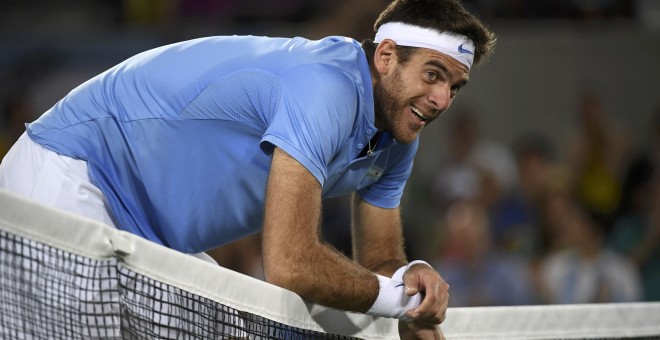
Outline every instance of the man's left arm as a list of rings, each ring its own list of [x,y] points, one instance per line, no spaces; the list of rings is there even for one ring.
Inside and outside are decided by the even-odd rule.
[[[370,204],[361,199],[359,195],[354,194],[352,200],[352,214],[353,258],[362,266],[384,276],[390,277],[398,270],[409,265],[404,252],[404,242],[400,212],[400,208],[385,209]],[[406,268],[403,277],[406,294],[412,296],[421,291],[424,297],[419,307],[407,312],[408,316],[413,319],[413,323],[420,326],[430,327],[439,324],[444,320],[448,302],[448,285],[435,270],[425,263],[416,263]]]

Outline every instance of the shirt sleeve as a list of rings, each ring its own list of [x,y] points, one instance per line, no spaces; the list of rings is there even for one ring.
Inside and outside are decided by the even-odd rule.
[[[355,121],[358,107],[356,86],[347,75],[336,69],[326,65],[312,64],[294,68],[281,75],[282,94],[278,106],[259,145],[266,154],[272,154],[274,147],[279,147],[298,161],[313,174],[322,186],[327,179],[327,171],[328,165],[340,148],[349,138]]]

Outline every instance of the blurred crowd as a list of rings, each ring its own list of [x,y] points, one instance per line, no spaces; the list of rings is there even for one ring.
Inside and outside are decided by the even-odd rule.
[[[0,28],[9,31],[27,30],[32,31],[42,29],[48,25],[57,24],[60,31],[66,31],[68,27],[78,24],[86,25],[86,30],[93,31],[116,28],[130,28],[156,29],[175,36],[193,28],[210,27],[216,30],[229,26],[235,34],[271,34],[275,31],[285,31],[293,25],[299,33],[301,26],[310,26],[305,35],[312,38],[328,34],[344,34],[360,39],[371,36],[373,20],[390,1],[386,0],[353,1],[347,0],[282,0],[278,1],[258,0],[239,1],[235,0],[21,0],[5,0],[0,3]],[[632,18],[639,14],[640,0],[461,0],[465,7],[489,23],[499,20],[524,19],[614,20]],[[55,24],[54,20],[62,21]]]
[[[425,260],[434,266],[450,285],[451,306],[475,306],[643,301],[660,301],[660,106],[648,123],[648,131],[626,131],[607,112],[599,93],[587,91],[575,94],[576,117],[572,126],[554,136],[545,136],[535,131],[521,132],[511,145],[487,138],[477,112],[458,112],[447,117],[451,122],[443,143],[437,146],[440,167],[422,185],[411,188],[405,199],[426,208],[425,219],[414,219],[415,209],[404,209],[409,258]],[[140,25],[148,27],[169,27],[169,36],[162,40],[174,39],[171,23],[198,25],[201,19],[228,24],[235,33],[266,34],[293,31],[298,35],[314,38],[335,34],[360,38],[373,36],[372,23],[377,15],[389,1],[316,1],[294,0],[271,1],[191,0],[128,0],[93,2],[109,10],[112,25]],[[486,20],[562,18],[574,20],[616,20],[634,16],[634,0],[464,0],[463,4]],[[3,70],[0,103],[0,157],[24,131],[24,125],[41,114],[35,107],[30,86],[61,63],[56,54],[46,53],[50,57],[23,58]],[[223,266],[262,279],[258,235],[211,251]],[[350,256],[350,221],[347,196],[325,201],[322,231],[328,243]],[[9,1],[0,6],[4,10],[40,1]]]
[[[435,245],[424,255],[444,276],[451,286],[452,304],[457,306],[652,301],[660,301],[660,106],[649,124],[649,145],[637,143],[640,139],[611,119],[597,94],[586,92],[576,94],[576,110],[575,125],[560,133],[566,135],[551,139],[539,133],[521,133],[512,145],[503,145],[480,134],[479,120],[469,113],[456,114],[446,146],[447,152],[426,197],[435,207]]]

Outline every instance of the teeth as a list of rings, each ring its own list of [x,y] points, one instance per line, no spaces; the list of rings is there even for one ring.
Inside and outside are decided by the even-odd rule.
[[[411,107],[411,111],[417,115],[418,117],[424,121],[426,121],[428,118],[425,117],[416,107],[412,106]]]

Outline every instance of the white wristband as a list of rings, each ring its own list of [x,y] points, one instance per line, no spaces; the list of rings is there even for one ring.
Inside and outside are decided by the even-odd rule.
[[[417,263],[427,263],[423,261],[414,261],[405,266],[399,268],[393,275],[391,279],[381,275],[376,275],[379,281],[379,294],[375,302],[366,313],[370,315],[394,318],[406,321],[412,320],[404,314],[408,311],[414,309],[419,306],[423,298],[422,294],[418,293],[413,296],[406,295],[405,290],[405,286],[402,280],[403,274],[407,271],[409,267]]]

